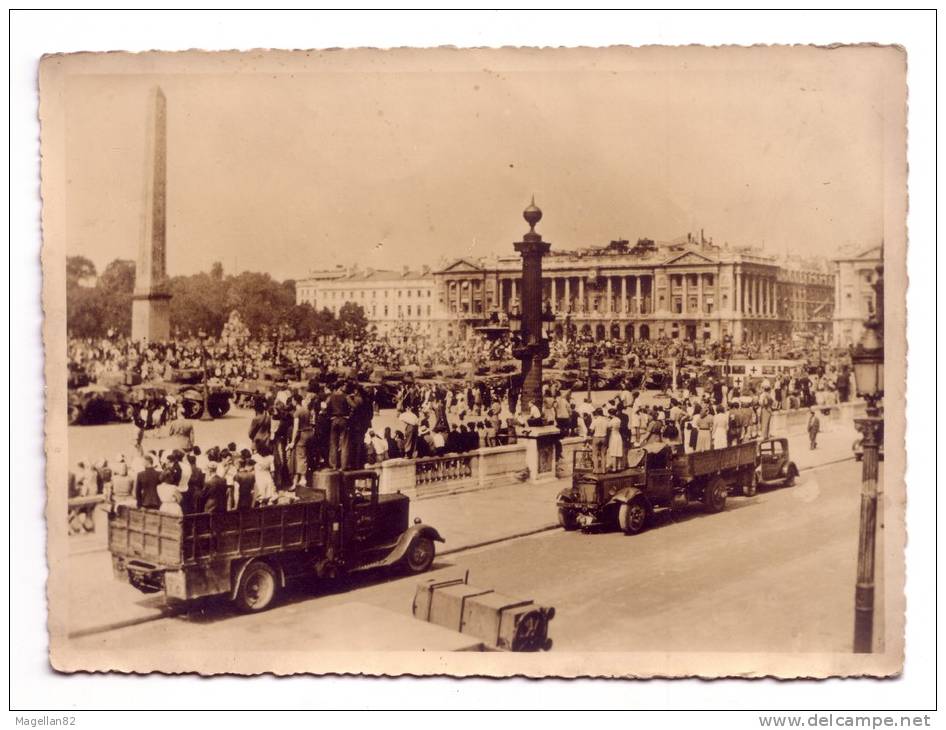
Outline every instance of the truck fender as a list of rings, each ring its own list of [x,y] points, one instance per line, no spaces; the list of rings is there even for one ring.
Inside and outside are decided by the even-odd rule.
[[[280,588],[286,588],[286,582],[285,573],[281,564],[275,560],[268,560],[264,558],[251,558],[241,562],[232,568],[232,573],[233,577],[231,582],[230,601],[236,600],[241,579],[246,570],[252,563],[259,562],[265,562],[276,572],[278,579]]]
[[[635,498],[639,496],[644,500],[645,504],[649,510],[651,506],[650,502],[641,490],[636,487],[626,487],[613,495],[609,501],[609,504],[624,504],[628,503]]]
[[[434,527],[422,524],[415,524],[402,533],[394,547],[388,555],[381,563],[383,565],[393,565],[399,561],[405,556],[410,545],[415,537],[424,537],[433,541],[438,542],[445,543],[444,539]]]
[[[574,500],[573,490],[570,488],[561,490],[556,497],[556,504],[558,505],[569,504],[576,500]]]

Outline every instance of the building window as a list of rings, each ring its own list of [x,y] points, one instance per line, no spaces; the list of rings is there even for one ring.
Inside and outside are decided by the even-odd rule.
[[[682,296],[675,296],[673,299],[673,312],[680,314],[682,313]],[[663,303],[663,297],[660,297],[661,303]]]
[[[428,298],[431,297],[431,291],[429,290],[427,290],[427,296]]]
[[[402,291],[400,290],[398,290],[398,298],[401,298],[402,294]]]
[[[389,305],[384,305],[383,311],[384,317],[387,317],[389,313],[388,306]]]
[[[398,305],[398,318],[400,318],[403,316],[402,305]]]
[[[417,297],[420,298],[421,298],[422,294],[421,290],[417,290]]]
[[[411,290],[407,290],[407,297],[410,298],[412,293]]]
[[[427,305],[427,315],[428,317],[431,316],[431,305]]]

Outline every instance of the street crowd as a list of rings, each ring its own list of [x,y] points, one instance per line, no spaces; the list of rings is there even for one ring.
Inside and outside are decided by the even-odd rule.
[[[195,444],[194,426],[173,402],[168,405],[169,417],[161,430],[163,449],[148,449],[140,438],[136,452],[98,461],[81,460],[70,474],[69,497],[104,495],[110,507],[126,504],[177,514],[199,511],[220,511],[290,501],[318,470],[360,468],[394,458],[420,458],[460,453],[517,441],[519,430],[541,424],[554,424],[565,434],[589,439],[597,470],[621,469],[630,448],[656,442],[675,444],[687,452],[723,447],[754,437],[768,438],[772,413],[780,409],[810,408],[809,434],[818,427],[815,408],[850,398],[850,372],[834,357],[816,369],[805,368],[739,386],[700,365],[717,343],[708,343],[701,351],[679,342],[630,342],[616,340],[595,343],[595,355],[619,360],[628,369],[648,364],[674,371],[659,399],[644,398],[625,381],[617,385],[614,396],[597,407],[584,392],[573,392],[558,379],[547,378],[541,402],[523,403],[514,377],[402,380],[394,396],[394,414],[382,419],[372,390],[352,377],[312,378],[305,388],[293,388],[284,380],[275,382],[271,394],[255,399],[253,417],[243,440],[218,445]],[[358,339],[324,338],[318,342],[247,341],[234,348],[231,343],[189,340],[141,345],[117,338],[69,341],[70,373],[82,373],[94,381],[105,373],[132,371],[144,380],[167,379],[177,369],[207,366],[209,373],[223,380],[253,378],[274,365],[316,368],[327,373],[441,363],[478,366],[511,358],[512,340],[476,338],[435,344],[370,336]],[[568,364],[587,356],[587,344],[557,340],[551,346],[551,359]],[[87,511],[70,511],[70,528],[74,533],[89,529]]]

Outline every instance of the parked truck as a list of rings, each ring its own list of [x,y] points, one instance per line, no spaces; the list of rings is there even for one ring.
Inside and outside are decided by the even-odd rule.
[[[572,485],[559,493],[557,500],[559,522],[566,531],[601,525],[618,527],[628,534],[636,534],[642,531],[656,511],[664,509],[681,509],[692,503],[700,503],[708,513],[724,511],[728,494],[734,489],[751,491],[758,480],[756,469],[757,442],[753,440],[728,447],[684,454],[678,445],[658,443],[628,450],[626,469],[610,472],[594,472],[590,449],[577,450],[574,455]]]
[[[401,494],[378,494],[378,473],[371,470],[319,472],[316,486],[303,501],[236,511],[175,516],[155,510],[120,507],[109,523],[109,543],[115,577],[147,593],[163,591],[169,600],[188,601],[206,596],[225,595],[243,612],[258,612],[270,607],[281,589],[292,580],[309,576],[332,578],[357,571],[393,566],[407,573],[423,573],[431,566],[435,553],[434,543],[444,541],[436,529],[416,519],[409,525],[410,498]]]

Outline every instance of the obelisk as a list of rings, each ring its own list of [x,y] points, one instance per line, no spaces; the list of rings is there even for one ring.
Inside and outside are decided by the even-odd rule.
[[[137,264],[132,309],[132,340],[161,341],[169,339],[170,334],[169,317],[169,302],[171,298],[168,288],[166,261],[167,108],[165,95],[159,86],[153,90],[153,107],[150,111],[147,132],[146,158],[145,207]]]

